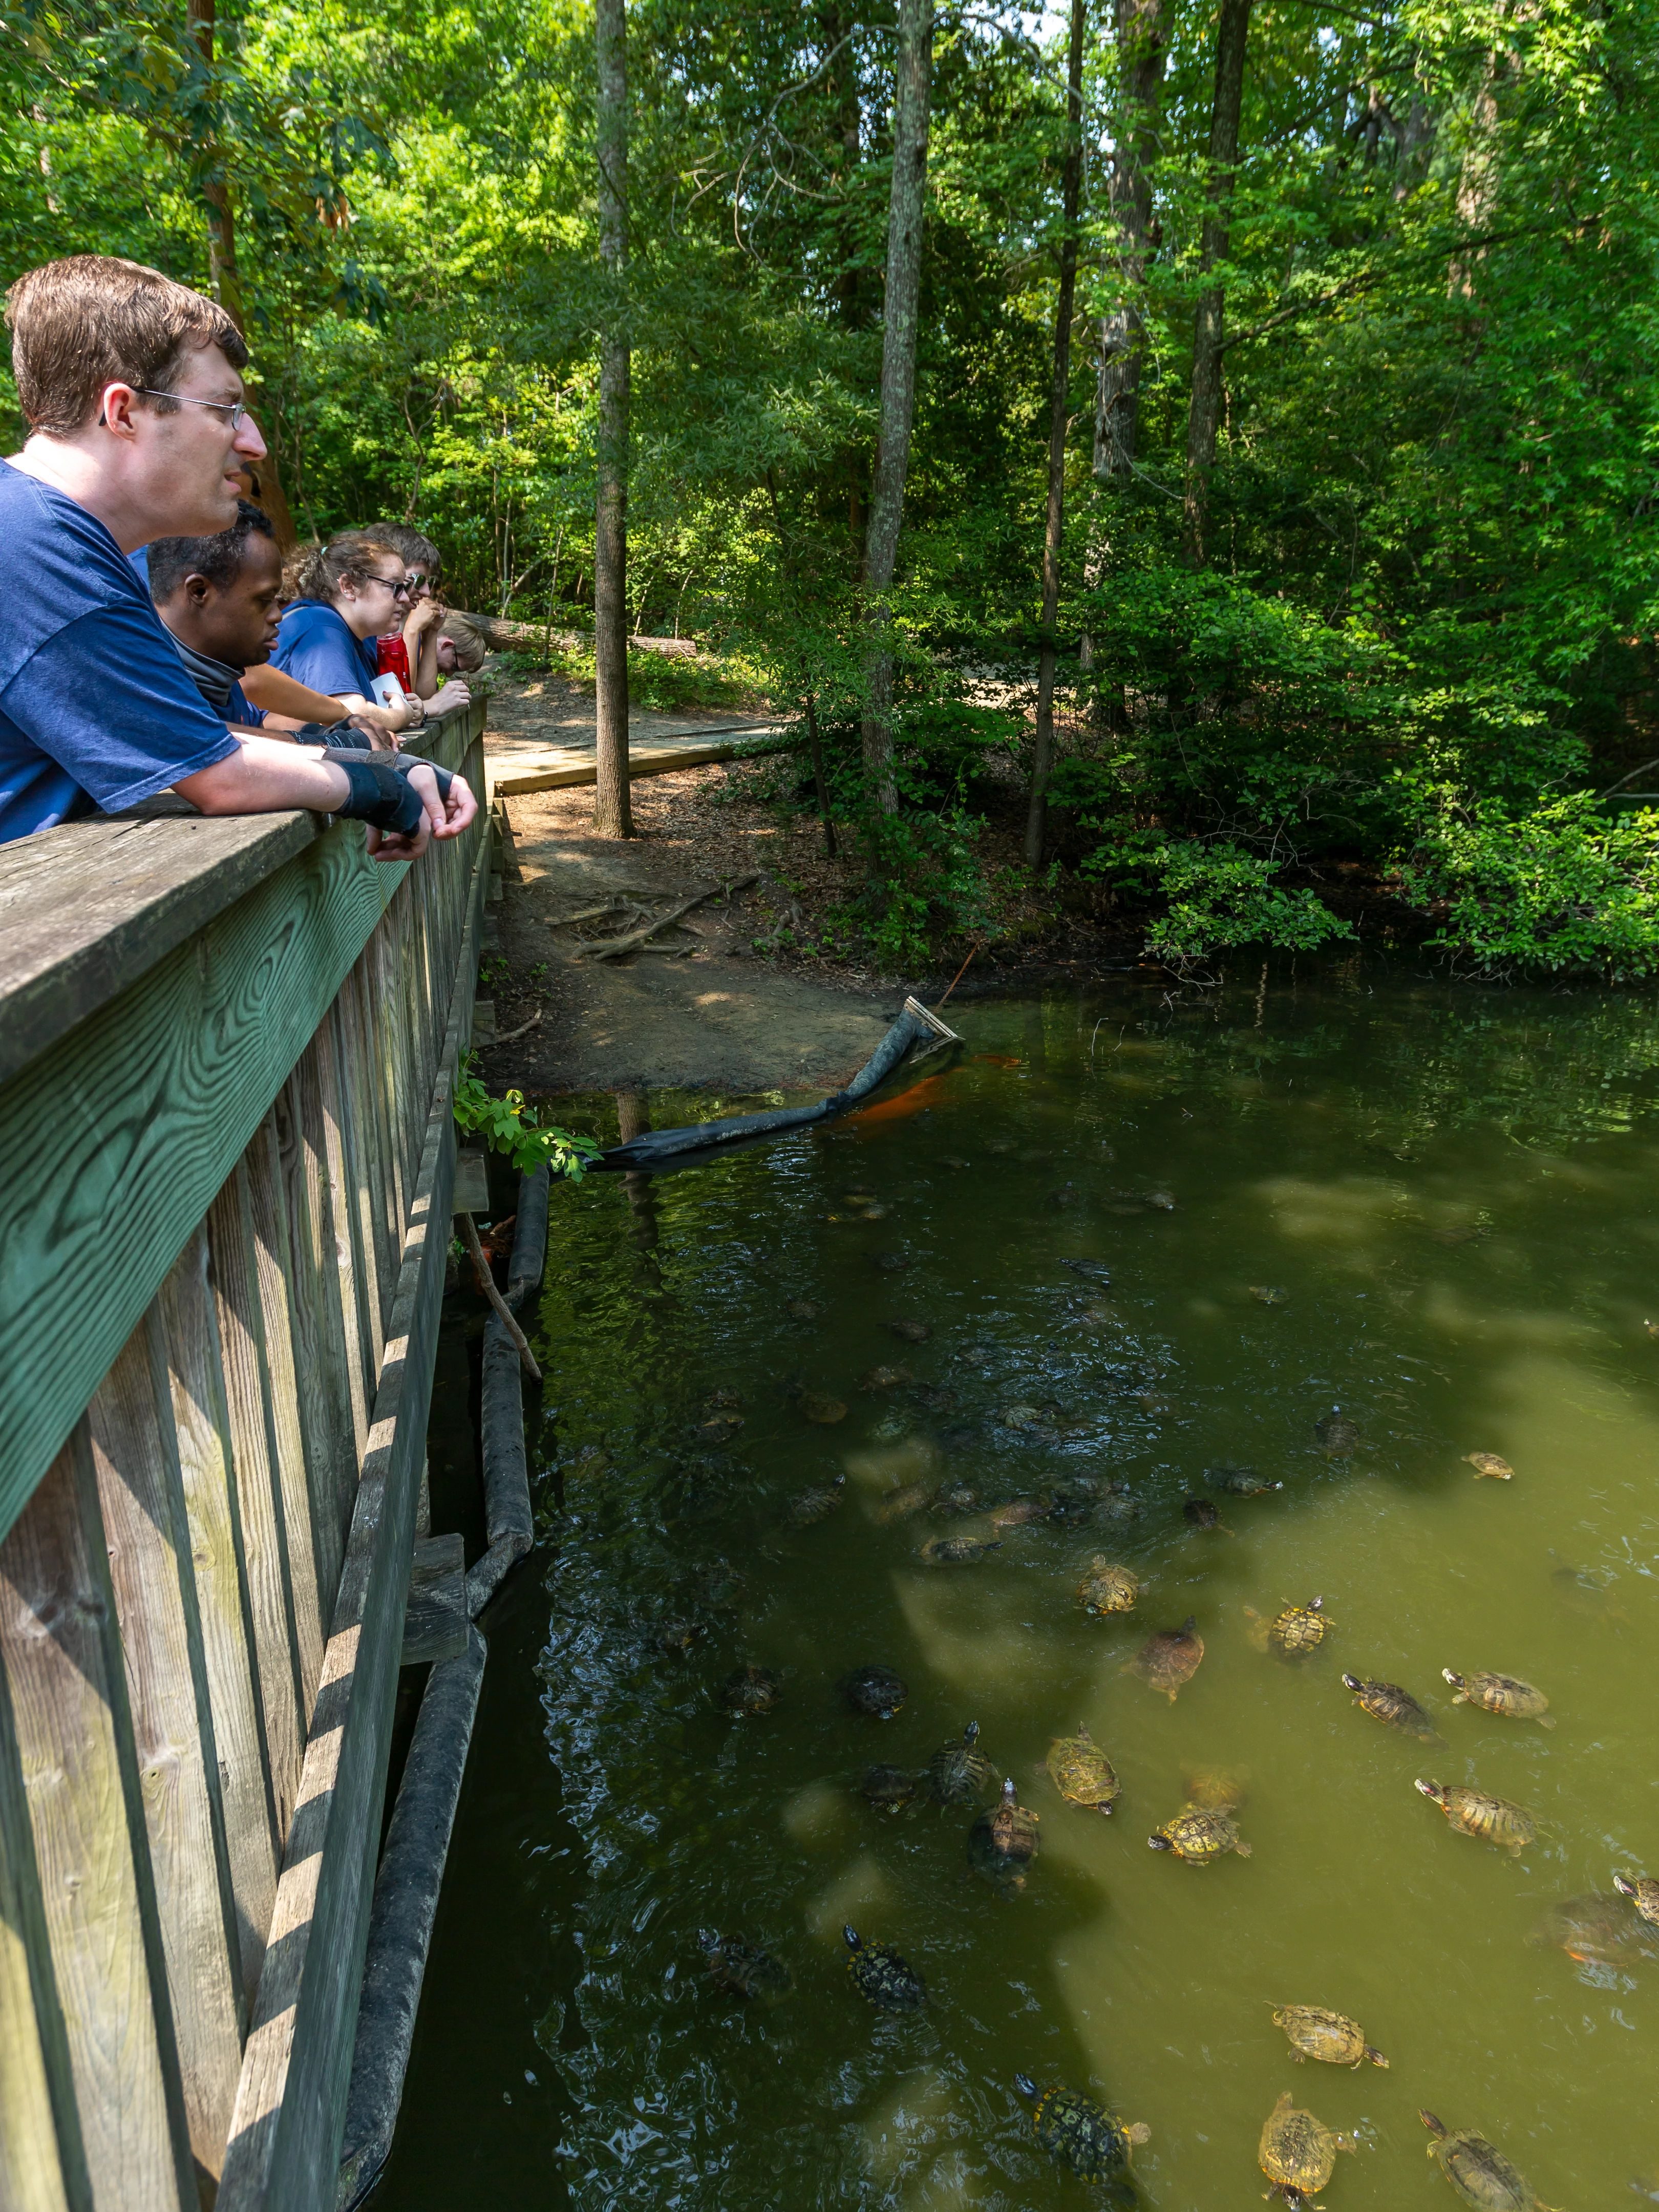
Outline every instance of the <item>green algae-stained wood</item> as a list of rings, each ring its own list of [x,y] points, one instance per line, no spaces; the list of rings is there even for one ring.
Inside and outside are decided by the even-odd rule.
[[[40,839],[0,851],[0,914],[11,915],[8,876],[26,874],[33,917],[13,945],[9,920],[0,990],[0,1033],[36,1039],[39,1048],[0,1090],[0,1535],[10,1527],[325,1016],[338,989],[410,868],[371,861],[356,824],[319,834],[310,817],[253,830],[247,822],[103,824],[104,846],[65,839],[53,874]],[[191,856],[221,850],[219,867],[198,860],[188,900],[142,876],[131,891],[139,910],[109,924],[119,958],[83,943],[76,910],[106,913],[109,899],[98,875],[109,841],[122,828],[187,832]],[[482,704],[438,734],[433,757],[457,765],[483,717]],[[45,909],[66,944],[55,1000],[49,954],[38,945]],[[155,944],[173,943],[145,967],[144,922],[155,913]],[[177,937],[181,915],[199,921],[192,935]],[[276,854],[271,872],[248,881]]]

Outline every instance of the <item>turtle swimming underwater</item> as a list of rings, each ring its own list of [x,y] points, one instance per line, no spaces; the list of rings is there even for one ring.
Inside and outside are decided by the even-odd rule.
[[[913,1344],[920,1344],[929,1340],[933,1334],[933,1326],[919,1320],[906,1318],[894,1318],[887,1321],[885,1326],[890,1332],[902,1341]]]
[[[961,1738],[942,1746],[933,1756],[927,1768],[928,1787],[936,1802],[943,1805],[981,1802],[995,1785],[995,1771],[977,1747],[981,1725],[975,1721],[969,1722]]]
[[[1039,2091],[1030,2078],[1022,2074],[1013,2076],[1018,2094],[1035,2103],[1031,2123],[1038,2142],[1050,2155],[1089,2183],[1101,2182],[1121,2172],[1129,2163],[1131,2148],[1150,2141],[1150,2130],[1143,2124],[1124,2124],[1091,2096],[1059,2087]]]
[[[1506,1480],[1512,1479],[1514,1473],[1512,1467],[1500,1456],[1493,1453],[1478,1451],[1464,1455],[1464,1462],[1474,1468],[1476,1479],[1486,1478]]]
[[[808,1490],[797,1498],[792,1505],[790,1517],[798,1526],[811,1525],[824,1519],[842,1503],[845,1492],[846,1476],[839,1474],[827,1485]]]
[[[1000,1540],[969,1537],[937,1537],[927,1540],[920,1547],[917,1556],[925,1563],[931,1565],[972,1563],[1002,1547]]]
[[[872,1509],[878,1523],[887,1525],[896,1520],[908,1517],[926,1508],[933,1500],[933,1485],[925,1479],[890,1490]]]
[[[844,1677],[840,1686],[846,1702],[855,1712],[886,1720],[901,1709],[908,1696],[908,1685],[891,1669],[877,1662],[856,1668]]]
[[[1390,1726],[1425,1741],[1443,1741],[1430,1714],[1402,1686],[1379,1680],[1364,1679],[1345,1673],[1340,1680],[1355,1695],[1359,1706],[1365,1711]]]
[[[1338,2150],[1351,2151],[1357,2148],[1352,2137],[1335,2134],[1309,2112],[1294,2106],[1290,2093],[1283,2093],[1263,2127],[1259,2145],[1259,2164],[1272,2185],[1268,2196],[1280,2199],[1293,2212],[1299,2212],[1330,2180]]]
[[[1230,1852],[1249,1857],[1252,1848],[1242,1838],[1230,1813],[1218,1808],[1188,1804],[1147,1839],[1153,1850],[1170,1852],[1186,1863],[1201,1867]]]
[[[823,1395],[805,1392],[798,1399],[801,1412],[807,1421],[822,1425],[836,1425],[845,1419],[848,1409],[845,1402]]]
[[[1342,1413],[1340,1405],[1334,1404],[1330,1411],[1315,1425],[1315,1435],[1328,1456],[1338,1457],[1352,1455],[1359,1443],[1359,1431],[1356,1424]]]
[[[858,1784],[859,1794],[873,1807],[892,1813],[898,1813],[913,1802],[918,1793],[919,1778],[909,1771],[884,1764],[868,1767]]]
[[[1056,1739],[1052,1742],[1047,1759],[1048,1772],[1067,1803],[1109,1815],[1122,1787],[1106,1754],[1095,1745],[1085,1725],[1080,1724],[1075,1737]]]
[[[789,1318],[800,1322],[810,1323],[818,1319],[824,1310],[821,1305],[809,1300],[795,1299],[786,1302],[785,1311]]]
[[[700,1929],[697,1941],[705,1955],[709,1978],[724,1993],[747,2000],[769,1997],[781,1993],[791,1985],[787,1970],[764,1949],[732,1936],[721,1937],[714,1929]]]
[[[1516,1804],[1461,1785],[1445,1785],[1419,1778],[1413,1787],[1441,1808],[1449,1825],[1458,1831],[1505,1849],[1516,1856],[1534,1839],[1537,1829],[1533,1814]]]
[[[1305,1656],[1319,1647],[1332,1623],[1323,1611],[1323,1598],[1316,1595],[1305,1606],[1287,1604],[1268,1621],[1248,1607],[1243,1609],[1254,1626],[1261,1650],[1271,1646],[1286,1656]]]
[[[1575,1960],[1607,1965],[1653,1959],[1659,1954],[1659,1941],[1644,1920],[1632,1914],[1626,1901],[1638,1885],[1625,1887],[1626,1878],[1614,1875],[1614,1892],[1586,1893],[1558,1901],[1548,1909],[1528,1940],[1534,1944],[1559,1948]],[[1659,1909],[1659,1893],[1651,1901]]]
[[[1182,1686],[1191,1679],[1204,1657],[1205,1644],[1196,1632],[1195,1616],[1189,1615],[1182,1628],[1158,1632],[1150,1638],[1129,1664],[1129,1669],[1174,1703]]]
[[[1553,1729],[1556,1723],[1548,1715],[1549,1700],[1544,1693],[1525,1681],[1498,1673],[1479,1672],[1463,1675],[1444,1668],[1442,1676],[1456,1692],[1453,1704],[1469,1703],[1487,1712],[1502,1717],[1535,1720],[1545,1729]]]
[[[720,1701],[734,1716],[752,1717],[770,1711],[777,1704],[781,1690],[781,1679],[775,1672],[750,1664],[734,1670],[721,1685]]]
[[[1428,2149],[1456,2192],[1479,2212],[1550,2212],[1517,2170],[1490,2142],[1471,2130],[1449,2131],[1437,2116],[1425,2109],[1418,2115],[1432,2136]]]
[[[843,1927],[843,1939],[850,1954],[848,1962],[849,1975],[860,1993],[877,2009],[895,2012],[914,2011],[924,2006],[927,1999],[924,1978],[899,1953],[885,1944],[866,1944],[851,1924]]]
[[[1076,1592],[1079,1601],[1090,1614],[1101,1615],[1132,1611],[1142,1588],[1139,1578],[1129,1568],[1109,1562],[1103,1555],[1093,1558]]]
[[[866,1392],[874,1392],[899,1387],[914,1382],[914,1376],[909,1367],[901,1364],[878,1365],[867,1370],[860,1379],[859,1388]]]
[[[1246,1466],[1222,1463],[1204,1470],[1204,1480],[1213,1487],[1230,1496],[1248,1498],[1284,1489],[1283,1480],[1267,1481],[1261,1479],[1254,1468]]]
[[[1386,2069],[1391,2062],[1370,2045],[1358,2024],[1346,2016],[1322,2008],[1292,2005],[1274,2008],[1272,2020],[1285,2033],[1297,2054],[1326,2063],[1358,2068],[1366,2061]]]
[[[968,1839],[968,1856],[975,1871],[1000,1888],[1016,1893],[1024,1887],[1028,1869],[1038,1851],[1037,1814],[1019,1803],[1012,1779],[1004,1782],[1000,1802],[994,1809],[980,1814],[970,1828]]]
[[[1613,1877],[1615,1890],[1633,1902],[1643,1920],[1659,1926],[1659,1881],[1646,1876],[1633,1877],[1616,1874]]]
[[[1201,1498],[1188,1498],[1182,1504],[1182,1518],[1188,1527],[1195,1530],[1209,1530],[1220,1526],[1218,1510],[1211,1499]]]
[[[1278,1306],[1288,1303],[1288,1293],[1282,1287],[1266,1285],[1249,1285],[1249,1295],[1259,1303],[1269,1306]]]

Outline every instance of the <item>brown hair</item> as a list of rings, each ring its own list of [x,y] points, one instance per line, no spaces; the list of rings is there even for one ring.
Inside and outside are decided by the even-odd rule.
[[[361,530],[342,533],[324,544],[301,549],[302,558],[292,579],[298,596],[335,604],[342,580],[362,580],[374,561],[392,558],[403,565],[403,556],[379,531]]]
[[[437,548],[420,532],[406,523],[378,522],[366,529],[364,534],[376,538],[396,554],[408,567],[422,568],[429,575],[441,566],[441,557]]]
[[[13,364],[21,408],[33,432],[65,438],[87,427],[106,386],[116,381],[153,391],[167,386],[184,354],[217,344],[233,368],[240,369],[248,359],[246,343],[228,314],[213,301],[145,265],[112,257],[78,254],[27,271],[6,293],[5,319],[12,336]],[[162,402],[159,411],[176,412],[176,402]]]
[[[446,615],[439,628],[439,634],[451,639],[456,647],[456,667],[463,672],[474,673],[482,668],[488,651],[487,642],[483,632],[465,613],[453,611]]]

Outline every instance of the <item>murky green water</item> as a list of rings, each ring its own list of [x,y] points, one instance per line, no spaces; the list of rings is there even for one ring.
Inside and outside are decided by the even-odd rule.
[[[1455,2201],[1425,2154],[1419,2106],[1495,2138],[1551,2205],[1589,2209],[1659,2191],[1659,1958],[1579,1961],[1534,1938],[1551,1905],[1659,1861],[1655,1712],[1659,1537],[1659,1018],[1638,999],[1462,994],[1358,975],[1318,987],[964,1008],[971,1059],[933,1089],[931,1107],[647,1184],[601,1177],[559,1195],[538,1338],[550,1376],[537,1446],[544,1548],[490,1621],[491,1658],[386,2207],[499,2206],[1047,2208],[1090,2198],[1036,2148],[1013,2073],[1091,2089],[1153,2132],[1135,2167],[1146,2203],[1188,2212],[1260,2202],[1256,2138],[1281,2089],[1360,2140],[1325,2201],[1400,2212]],[[1041,1820],[1042,1850],[1024,1895],[1003,1899],[967,1870],[965,1810],[872,1811],[851,1787],[871,1760],[918,1765],[969,1719]],[[978,1565],[927,1568],[916,1547],[975,1522],[880,1516],[896,1486],[965,1482],[989,1505],[1084,1480],[1125,1483],[1138,1518],[1017,1528]],[[1194,1869],[1146,1847],[1199,1766],[1238,1771],[1251,1855]],[[1480,1786],[1533,1809],[1539,1838],[1517,1860],[1455,1833],[1411,1785],[1419,1774]],[[850,1988],[839,1931],[848,1917],[925,1972],[933,2001],[919,2018],[878,2017]],[[1269,2008],[1293,2001],[1357,2014],[1391,2071],[1294,2063]],[[744,2008],[710,1988],[696,1941],[705,1926],[764,1943],[794,1976],[781,2002]],[[1112,1820],[1064,1806],[1042,1771],[1049,1741],[1086,1722],[1125,1785]],[[1554,1731],[1453,1707],[1441,1668],[1507,1669],[1548,1692]],[[1174,1705],[1122,1670],[1145,1634],[1194,1613],[1208,1652]],[[1342,1670],[1403,1683],[1437,1715],[1447,1747],[1426,1750],[1355,1710]],[[1334,1627],[1299,1667],[1257,1651],[1247,1614],[1321,1594]],[[1218,1462],[1249,1462],[1283,1491],[1222,1504],[1223,1530],[1192,1533],[1181,1510]],[[1095,1553],[1131,1564],[1149,1584],[1134,1616],[1091,1620],[1073,1592]],[[866,1660],[896,1667],[910,1695],[890,1723],[854,1717],[835,1686]],[[779,1709],[738,1722],[717,1703],[721,1680],[747,1661],[782,1673]],[[1337,1401],[1361,1432],[1352,1458],[1327,1457],[1314,1425]],[[841,1474],[842,1507],[802,1528],[790,1502]],[[688,1657],[665,1655],[659,1632],[681,1620],[707,1632]],[[838,1425],[805,1420],[799,1390],[846,1401]],[[729,1443],[705,1431],[724,1392],[741,1401]],[[1513,1481],[1474,1480],[1468,1452],[1501,1454]],[[861,1389],[870,1369],[902,1363],[915,1384]],[[930,1341],[896,1342],[890,1318],[931,1322]],[[1064,1265],[1105,1262],[1109,1289]]]

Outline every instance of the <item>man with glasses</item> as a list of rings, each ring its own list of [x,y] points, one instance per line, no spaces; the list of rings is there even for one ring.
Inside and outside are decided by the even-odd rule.
[[[477,810],[463,779],[440,779],[429,765],[326,760],[321,750],[231,732],[197,691],[125,555],[157,538],[217,533],[236,520],[240,470],[266,453],[242,394],[243,339],[217,305],[140,264],[101,256],[76,256],[28,271],[6,295],[16,390],[31,434],[0,471],[0,842],[95,811],[122,812],[169,789],[213,816],[301,808],[363,819],[377,858],[404,860],[466,827]]]

